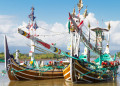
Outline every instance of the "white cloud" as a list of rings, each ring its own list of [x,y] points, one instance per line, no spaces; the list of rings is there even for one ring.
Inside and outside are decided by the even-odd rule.
[[[22,22],[22,25],[19,26],[16,21],[15,17],[11,16],[0,16],[0,34],[1,32],[0,36],[1,35],[0,39],[1,43],[0,41],[0,46],[4,46],[4,36],[6,33],[7,37],[9,46],[28,46],[25,44],[30,44],[30,40],[26,38],[18,33],[17,32],[18,27],[25,27],[21,29],[23,29],[23,30],[28,32],[29,31],[25,28],[27,25],[27,23],[26,22]],[[52,43],[56,43],[57,45],[55,46],[60,47],[58,46],[62,47],[65,47],[67,44],[67,38],[66,40],[68,33],[64,33],[68,31],[67,30],[64,26],[63,24],[57,22],[53,24],[47,24],[46,22],[42,21],[37,21],[38,26],[42,27],[43,28],[38,28],[36,33],[41,36],[37,37],[39,38],[46,42],[50,44]]]
[[[111,27],[110,32],[110,38],[111,46],[116,50],[120,50],[119,45],[120,47],[120,21],[112,21],[109,21],[105,22],[106,25],[107,26],[109,22],[110,22]]]
[[[69,34],[66,32],[68,32],[68,28],[67,30],[64,25],[60,23],[57,22],[52,25],[47,24],[44,22],[45,25],[43,25],[43,22],[38,22],[38,25],[43,28],[40,28],[37,30],[37,34],[41,35],[37,38],[39,38],[46,42],[50,44],[52,43],[56,43],[56,46],[59,47],[65,47],[66,49],[68,41],[69,36],[68,38]]]
[[[35,32],[41,36],[37,37],[39,38],[46,42],[50,44],[52,43],[56,43],[57,44],[56,46],[58,47],[67,48],[67,45],[69,41],[70,36],[68,32],[68,29],[66,28],[67,24],[63,25],[63,24],[57,22],[53,24],[47,24],[46,22],[42,21],[37,21],[38,26],[42,27],[43,28],[38,28],[37,32]],[[24,21],[21,26],[19,26],[15,20],[16,19],[12,16],[0,16],[0,33],[14,33],[12,34],[7,34],[8,40],[10,46],[26,46],[26,43],[28,43],[31,41],[21,35],[17,33],[17,28],[19,27],[26,27],[27,25],[26,21],[25,23]],[[110,43],[112,47],[112,49],[116,47],[115,45],[116,45],[120,46],[120,40],[119,42],[120,32],[120,21],[110,21],[111,25],[111,31],[110,29],[111,37],[111,43]],[[97,22],[98,22],[96,18],[95,17],[94,13],[89,13],[86,19],[85,18],[85,23],[84,23],[87,28],[88,23],[88,19],[90,22],[92,27],[90,28],[96,27],[98,26]],[[1,46],[3,46],[3,36],[2,34],[0,38],[1,43],[0,41],[0,47]],[[28,31],[26,28],[23,28],[23,30]],[[107,25],[108,23],[108,21],[104,23]]]
[[[25,46],[24,41],[26,40],[18,34],[17,33],[18,24],[17,23],[15,20],[15,17],[11,16],[4,15],[0,15],[0,37],[1,35],[0,39],[1,43],[0,41],[0,46],[3,46],[4,42],[4,35],[6,34],[8,39],[9,45],[12,46]]]
[[[95,14],[93,13],[89,13],[85,20],[86,20],[85,23],[87,27],[88,23],[88,21],[89,21],[91,25],[91,29],[92,28],[99,26],[99,22],[98,21],[95,17]]]

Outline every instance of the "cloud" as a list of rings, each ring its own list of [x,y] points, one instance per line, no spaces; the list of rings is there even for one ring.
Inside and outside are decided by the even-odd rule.
[[[68,41],[67,41],[69,37],[68,38],[69,33],[68,35],[68,29],[66,29],[64,25],[60,23],[57,22],[53,24],[47,24],[46,22],[42,21],[37,21],[37,25],[40,27],[36,30],[36,34],[40,36],[38,38],[43,40],[45,42],[50,44],[52,43],[56,43],[56,46],[60,48],[63,47],[61,48],[65,47],[63,48],[67,49],[66,46],[67,48]],[[28,44],[30,44],[30,40],[17,33],[16,34],[12,34],[13,37],[9,37],[9,40],[12,42],[10,43],[14,43],[11,45],[20,46],[26,46],[26,42]],[[27,26],[27,23],[25,22],[23,22],[22,25],[21,25],[18,27],[24,30],[24,31],[29,32],[25,27]],[[15,43],[19,41],[20,41],[22,42],[20,43]]]
[[[120,38],[120,21],[111,21],[113,20],[110,21],[105,21],[104,24],[105,24],[104,27],[100,25],[100,21],[99,23],[98,21],[95,17],[95,14],[93,13],[89,13],[87,17],[85,22],[85,26],[89,25],[88,24],[88,21],[90,21],[91,27],[91,29],[95,27],[99,27],[97,26],[102,27],[107,29],[108,27],[108,23],[110,22],[111,27],[110,32],[110,50],[120,50],[119,45],[120,47],[120,40],[119,42]],[[107,40],[108,38],[108,32],[104,33]],[[103,44],[104,46],[105,47],[107,43],[106,44],[106,40]],[[91,33],[95,36],[95,32],[94,34],[91,30]],[[95,38],[94,36],[94,38],[92,37],[94,40]]]
[[[53,24],[49,24],[51,25],[44,23],[46,22],[43,22],[39,21],[38,24],[40,27],[39,29],[38,27],[37,34],[41,35],[37,38],[39,38],[46,42],[50,44],[52,43],[56,43],[56,47],[64,47],[66,49],[67,49],[66,46],[67,47],[69,35],[68,30],[63,24],[57,22]]]
[[[68,33],[67,24],[67,23],[64,25],[58,22],[56,22],[53,24],[49,24],[43,21],[37,21],[37,23],[40,28],[37,29],[36,34],[40,35],[39,36],[38,38],[39,38],[46,42],[50,44],[52,43],[56,43],[57,48],[58,47],[66,50],[67,49],[67,45],[70,41],[70,34]],[[27,26],[27,22],[22,22],[21,26],[20,24],[19,26],[17,21],[16,23],[15,17],[11,16],[6,16],[0,15],[0,33],[9,33],[11,34],[7,34],[8,42],[9,42],[9,46],[26,46],[26,44],[30,44],[30,40],[17,33],[17,28],[19,27],[28,32],[28,31],[25,27]],[[111,43],[110,43],[112,48],[116,49],[117,46],[120,46],[120,40],[119,42],[120,32],[120,21],[110,21],[111,25],[111,31],[110,29],[111,37]],[[92,28],[99,26],[98,24],[99,24],[96,18],[95,19],[95,14],[93,13],[89,13],[85,20],[84,24],[87,28],[88,24],[88,21],[90,21],[91,27]],[[3,46],[3,42],[4,38],[3,34],[1,34],[0,41],[3,41],[1,42],[0,42],[0,46]],[[105,23],[106,27],[105,25],[106,28],[109,21],[106,21]],[[88,32],[85,28],[84,26],[83,30],[86,30],[87,35],[88,33]],[[94,32],[91,31],[91,33],[95,36]],[[93,39],[95,39],[94,36]]]
[[[24,41],[26,40],[24,38],[20,36],[17,32],[18,25],[16,21],[14,16],[0,15],[0,37],[1,35],[0,39],[1,43],[0,41],[0,46],[4,46],[4,35],[7,35],[8,41],[10,46],[25,46]]]
[[[10,16],[0,15],[0,33],[15,32],[13,31],[15,30],[11,30],[14,26],[13,22],[11,22],[13,21],[9,19],[12,19],[12,16]]]
[[[97,27],[99,23],[97,19],[95,18],[95,14],[93,13],[89,13],[85,20],[86,27],[87,25],[88,27],[88,22],[90,22],[91,26],[91,28]]]
[[[120,21],[108,21],[106,22],[105,23],[106,27],[107,26],[109,22],[110,22],[111,27],[110,32],[110,43],[112,47],[112,49],[116,50],[120,50],[119,45],[120,47]]]

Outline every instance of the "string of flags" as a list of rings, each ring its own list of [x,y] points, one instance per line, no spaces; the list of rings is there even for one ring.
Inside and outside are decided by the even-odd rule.
[[[38,26],[36,22],[35,23],[33,27],[35,30],[39,27]]]
[[[34,21],[36,17],[34,15],[34,10],[35,10],[33,6],[31,9],[32,11],[30,15],[28,17],[32,20],[30,21]]]
[[[33,6],[31,9],[32,11],[28,17],[29,17],[32,22],[30,25],[30,21],[26,27],[28,30],[32,28],[35,30],[39,28],[35,20],[35,23],[34,21],[36,17],[34,15],[34,10],[35,10]]]
[[[51,45],[56,46],[56,43],[51,43]]]
[[[68,26],[69,34],[71,32],[75,32],[75,27],[72,23],[74,22],[70,21],[71,17],[73,17],[75,22],[77,23],[77,27],[76,28],[78,27],[80,30],[84,24],[84,20],[81,20],[80,22],[80,12],[83,7],[83,3],[82,0],[79,0],[79,3],[77,4],[79,12],[77,16],[76,15],[75,9],[74,7],[73,12],[70,17],[70,14],[69,16],[68,20],[69,18]],[[83,14],[84,19],[88,16],[87,7],[86,5],[86,8]],[[77,18],[77,22],[76,20]]]

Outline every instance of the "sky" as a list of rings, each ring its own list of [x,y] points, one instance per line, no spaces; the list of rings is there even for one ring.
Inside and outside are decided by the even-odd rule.
[[[17,47],[22,50],[24,46],[25,48],[30,41],[19,34],[17,32],[17,28],[22,26],[26,26],[29,20],[28,17],[31,11],[30,10],[31,7],[34,6],[36,19],[38,26],[48,30],[48,31],[44,30],[39,28],[39,29],[37,32],[37,34],[41,35],[39,38],[43,39],[46,42],[51,43],[53,42],[58,44],[56,46],[63,49],[66,48],[67,44],[68,44],[70,39],[70,34],[69,36],[67,27],[68,17],[68,13],[73,11],[74,6],[76,10],[76,13],[78,13],[77,4],[79,0],[0,0],[0,42],[0,52],[3,52],[4,40],[4,34],[6,34],[8,39],[8,43],[11,48],[9,49],[14,52]],[[84,7],[83,8],[81,11],[81,15],[82,15],[87,5],[88,13],[88,17],[86,18],[90,21],[92,26],[97,26],[99,21],[99,26],[106,28],[109,21],[111,23],[110,38],[111,36],[110,43],[110,49],[113,50],[119,50],[120,43],[119,38],[120,40],[120,10],[119,12],[120,7],[119,2],[120,4],[120,0],[83,0]],[[65,34],[63,34],[55,36],[52,36],[56,34],[51,32],[50,31],[57,32],[57,34],[63,33]],[[85,24],[86,26],[87,24],[87,19]],[[44,35],[50,35],[48,36],[43,36]],[[26,48],[28,53],[28,48]],[[16,46],[13,49],[12,47]],[[25,27],[24,30],[26,30]]]

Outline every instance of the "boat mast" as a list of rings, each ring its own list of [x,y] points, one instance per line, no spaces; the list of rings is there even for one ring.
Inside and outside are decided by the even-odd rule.
[[[31,21],[31,25],[30,22],[27,27],[29,31],[29,35],[30,33],[32,35],[31,44],[31,51],[29,52],[29,56],[31,56],[31,61],[35,60],[34,59],[35,45],[35,41],[34,37],[38,36],[36,34],[36,30],[38,27],[35,21],[34,21],[36,17],[34,15],[34,10],[35,10],[33,6],[31,9],[31,15],[30,13],[29,17]]]
[[[104,36],[103,32],[107,31],[105,32],[110,31],[108,29],[100,28],[101,27],[97,27],[93,29],[90,29],[96,33],[96,49],[98,49],[100,53],[100,59],[99,57],[100,61],[99,63],[101,66],[102,62],[102,49],[103,51],[102,43],[104,39],[105,41]]]
[[[110,52],[109,51],[109,47],[110,35],[110,29],[111,27],[109,22],[108,27],[108,31],[109,29],[108,34],[108,38],[107,45],[105,49],[105,52],[103,53],[109,54]]]
[[[79,58],[80,46],[80,32],[77,28],[75,31],[76,26],[74,26],[74,21],[73,23],[71,20],[70,33],[71,31],[71,56],[76,57],[74,58]],[[78,16],[76,16],[75,7],[73,10],[72,16],[70,13],[69,15],[70,19],[73,18],[74,20],[73,21],[75,20],[76,21],[75,24],[76,23],[79,25],[81,21],[80,22],[79,14],[80,16],[80,11],[83,7],[83,5],[82,0],[79,0],[79,1],[78,5],[77,3],[79,12]],[[74,77],[74,74],[76,76],[77,75],[75,71],[75,60],[71,58],[70,59],[70,73],[71,81],[74,82],[72,81],[77,81],[77,79],[78,78]]]
[[[90,62],[90,51],[87,47],[87,61]],[[88,41],[90,44],[90,29],[91,25],[90,27],[90,22],[88,22],[89,33],[88,34],[89,38],[88,36]]]
[[[110,30],[111,26],[109,21],[108,28],[109,32],[108,33],[108,44],[109,46],[110,36]]]
[[[34,39],[32,39],[31,42],[31,61],[35,60],[34,59],[34,55],[35,49],[34,45],[35,45]],[[33,14],[30,16],[34,17],[34,8],[33,7],[31,8],[32,12],[31,14]],[[31,30],[31,33],[34,37],[33,29],[33,25],[30,30]],[[31,18],[32,22],[32,26],[34,21],[33,18],[32,20]]]

